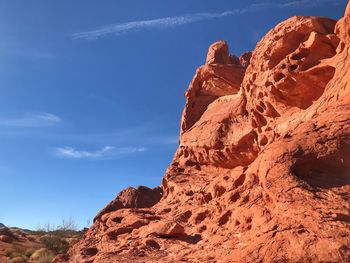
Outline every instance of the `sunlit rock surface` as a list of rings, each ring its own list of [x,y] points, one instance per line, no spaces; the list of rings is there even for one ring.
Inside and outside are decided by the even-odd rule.
[[[144,201],[135,201],[135,189],[123,193],[97,216],[93,225],[81,241],[70,250],[68,254],[57,257],[55,262],[263,262],[350,262],[350,40],[350,5],[344,17],[337,22],[331,19],[314,17],[293,17],[275,27],[257,45],[254,51],[239,58],[229,54],[227,43],[220,41],[213,44],[209,49],[206,64],[198,69],[186,93],[186,104],[181,121],[180,144],[162,182],[162,191],[154,189],[144,192]]]

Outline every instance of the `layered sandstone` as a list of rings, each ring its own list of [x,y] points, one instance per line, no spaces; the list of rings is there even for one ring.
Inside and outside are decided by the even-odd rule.
[[[209,49],[206,64],[198,69],[186,93],[186,103],[181,122],[180,144],[162,182],[162,193],[156,190],[148,191],[144,198],[151,201],[141,207],[137,201],[123,202],[123,193],[98,215],[94,223],[81,242],[74,246],[68,253],[57,258],[55,262],[281,262],[350,262],[350,76],[350,4],[343,18],[337,22],[331,19],[314,17],[294,17],[276,26],[257,45],[253,53],[247,53],[239,58],[229,55],[227,44],[223,41],[216,42]]]

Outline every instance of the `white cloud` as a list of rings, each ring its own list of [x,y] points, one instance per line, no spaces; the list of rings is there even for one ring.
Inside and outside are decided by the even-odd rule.
[[[248,13],[257,12],[264,9],[271,8],[277,8],[279,9],[302,6],[308,8],[327,2],[336,3],[342,0],[301,0],[299,1],[293,1],[285,3],[280,3],[268,2],[250,5],[244,8],[229,10],[219,13],[198,13],[188,14],[180,16],[159,18],[157,19],[135,21],[115,24],[105,25],[89,31],[76,33],[72,35],[72,39],[82,39],[91,40],[100,38],[104,36],[112,34],[119,35],[143,29],[164,29],[188,24],[201,21],[230,16],[241,15]]]
[[[120,157],[120,156],[143,152],[147,150],[146,148],[142,147],[132,147],[118,148],[110,146],[105,146],[104,148],[95,151],[79,150],[72,147],[59,147],[55,149],[55,153],[57,156],[74,159],[98,159],[116,157]]]
[[[50,113],[42,112],[44,113],[30,114],[26,114],[25,116],[14,118],[0,118],[0,126],[9,127],[42,127],[55,125],[62,121],[61,120],[60,117]]]

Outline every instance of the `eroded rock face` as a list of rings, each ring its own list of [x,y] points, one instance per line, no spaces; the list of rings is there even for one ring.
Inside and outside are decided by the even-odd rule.
[[[156,187],[152,189],[145,186],[138,186],[137,188],[129,187],[121,191],[116,198],[112,201],[103,209],[102,209],[94,219],[94,221],[100,219],[103,215],[120,209],[133,208],[147,208],[151,207],[157,203],[158,203],[162,196],[163,192],[162,187]]]
[[[327,60],[335,55],[339,41],[338,37],[334,34],[334,29],[336,21],[324,18],[306,17],[294,17],[277,26],[274,30],[270,31],[260,42],[252,58],[252,65],[247,75],[251,79],[245,78],[244,87],[248,94],[254,96],[252,99],[256,102],[256,90],[264,89],[266,93],[272,93],[273,97],[277,104],[281,104],[281,106],[276,105],[278,112],[289,106],[294,106],[303,109],[307,108],[322,95],[327,84],[334,75],[335,69]]]
[[[229,54],[227,44],[221,40],[210,47],[205,65],[199,68],[186,93],[186,103],[181,122],[180,145],[163,179],[162,186],[164,192],[160,201],[150,208],[136,208],[133,197],[119,198],[100,214],[82,241],[73,247],[63,259],[57,258],[56,262],[270,262],[350,262],[350,41],[350,4],[343,19],[337,22],[331,19],[312,17],[294,17],[278,25],[261,40],[252,54],[246,53],[239,59]]]
[[[209,104],[210,104],[218,98],[225,95],[229,95],[238,93],[244,76],[245,69],[238,58],[230,55],[228,52],[228,47],[226,42],[222,41],[218,41],[209,47],[208,56],[207,54],[206,64],[198,69],[185,95],[186,97],[186,103],[181,122],[181,134],[182,134],[189,130],[200,118],[206,110]]]

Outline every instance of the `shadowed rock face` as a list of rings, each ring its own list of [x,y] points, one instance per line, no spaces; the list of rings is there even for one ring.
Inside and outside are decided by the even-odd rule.
[[[350,28],[350,4],[344,17],[337,22],[331,19],[314,17],[294,17],[278,25],[263,38],[252,53],[246,53],[239,58],[229,55],[227,44],[223,41],[216,42],[209,48],[206,64],[198,69],[186,93],[186,104],[181,121],[180,144],[162,182],[162,199],[148,197],[159,190],[144,191],[144,201],[136,201],[134,189],[127,189],[97,216],[94,223],[81,242],[71,248],[68,254],[57,258],[55,262],[264,262],[350,262]]]

